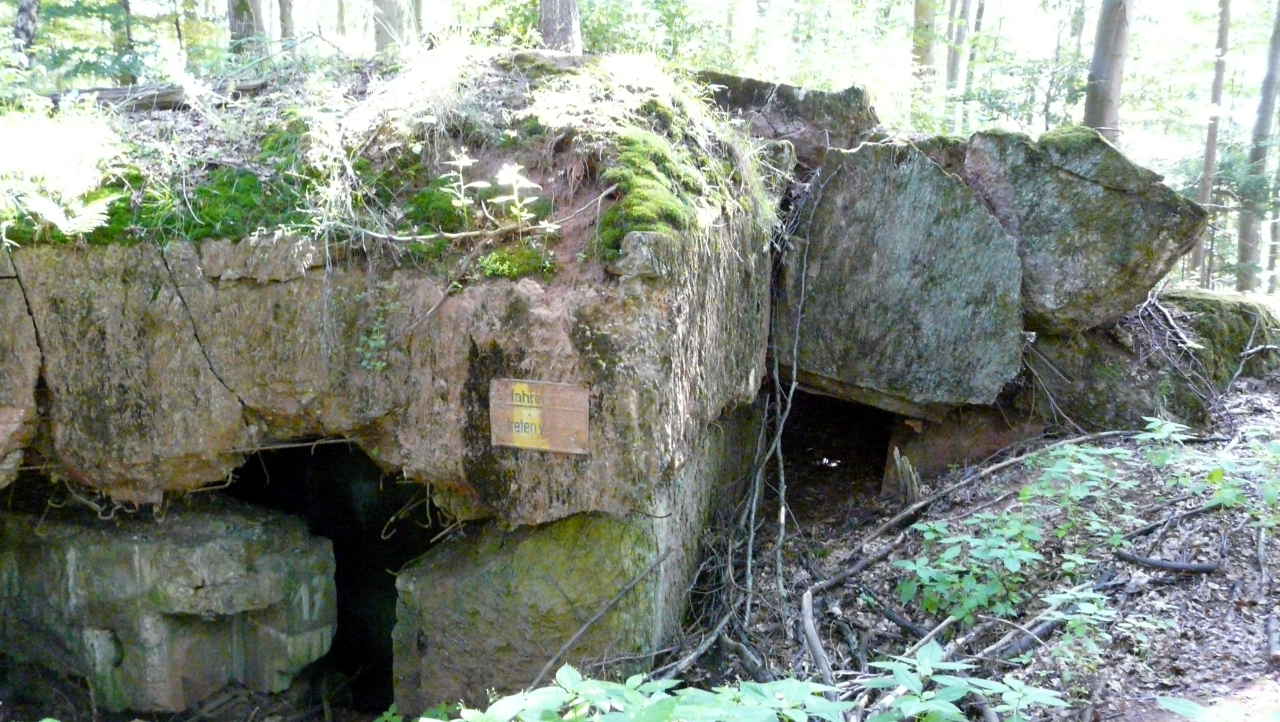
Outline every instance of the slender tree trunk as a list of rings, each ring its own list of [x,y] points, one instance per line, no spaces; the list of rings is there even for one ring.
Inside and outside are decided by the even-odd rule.
[[[405,13],[401,0],[375,0],[375,15],[374,19],[375,35],[375,45],[377,52],[382,52],[395,45],[401,44],[405,38]]]
[[[930,108],[932,104],[935,79],[934,58],[935,24],[938,6],[936,0],[914,0],[914,21],[912,37],[912,50],[914,83],[912,109],[912,122],[916,129],[923,130],[930,124]]]
[[[14,49],[26,58],[27,65],[30,66],[33,54],[32,49],[38,26],[39,0],[19,0],[18,8],[14,26]]]
[[[1277,73],[1280,68],[1280,3],[1278,3],[1270,42],[1267,69],[1261,91],[1261,97],[1252,136],[1247,174],[1242,184],[1237,247],[1237,276],[1236,291],[1253,291],[1258,285],[1258,268],[1260,264],[1260,250],[1261,220],[1265,216],[1264,205],[1268,197],[1267,156],[1272,122],[1275,111],[1277,84]]]
[[[1084,118],[1084,124],[1097,129],[1112,142],[1116,141],[1119,133],[1119,107],[1125,60],[1127,48],[1130,0],[1103,0],[1097,28],[1094,52],[1089,75]]]
[[[120,5],[123,12],[123,20],[121,25],[114,29],[113,50],[117,57],[121,62],[116,79],[118,85],[125,86],[132,85],[137,82],[137,76],[133,71],[136,61],[134,57],[134,41],[132,33],[132,17],[130,0],[120,0]]]
[[[345,0],[337,0],[336,15],[336,31],[339,36],[346,36],[346,11]]]
[[[957,0],[949,0],[947,17],[946,40],[946,64],[945,87],[949,90],[953,88],[958,79],[953,70],[953,61],[957,62],[958,48],[955,43],[955,37],[958,21],[957,13],[959,5]]]
[[[1269,245],[1267,261],[1267,293],[1273,295],[1277,293],[1277,289],[1280,282],[1276,275],[1277,265],[1277,255],[1280,255],[1280,161],[1278,161],[1276,173],[1273,181],[1271,203],[1271,217],[1269,233]]]
[[[179,4],[179,0],[172,0],[171,4],[173,15],[173,22],[177,44],[180,51],[185,58],[186,52],[185,44],[182,27],[182,20],[183,14]]]
[[[583,52],[580,17],[577,0],[541,0],[540,5],[539,30],[545,47],[577,55]]]
[[[1052,129],[1052,108],[1060,89],[1065,86],[1065,75],[1061,70],[1063,29],[1060,23],[1056,33],[1055,48],[1053,59],[1053,63],[1043,105],[1044,127],[1046,132]]]
[[[412,0],[413,19],[413,36],[419,39],[423,38],[425,34],[424,21],[424,0]]]
[[[967,99],[971,91],[977,60],[977,53],[978,37],[982,30],[983,19],[985,10],[985,0],[978,0],[974,18],[973,31],[971,38],[965,75],[964,90],[963,96],[965,100],[961,119],[956,128],[957,133],[962,132],[971,125],[970,112],[971,106]]]
[[[1230,0],[1219,0],[1219,17],[1216,52],[1216,60],[1211,95],[1211,112],[1207,131],[1202,173],[1197,198],[1201,204],[1210,204],[1216,172],[1218,148],[1218,136],[1225,76],[1230,20]],[[1191,265],[1194,270],[1199,273],[1199,285],[1203,288],[1209,288],[1209,268],[1206,264],[1204,238],[1202,234],[1193,251]]]
[[[295,25],[293,13],[293,0],[279,0],[278,5],[280,20],[281,44],[287,47],[295,37]]]
[[[262,39],[265,35],[260,0],[228,0],[228,18],[232,51],[239,54],[254,55],[263,53]]]

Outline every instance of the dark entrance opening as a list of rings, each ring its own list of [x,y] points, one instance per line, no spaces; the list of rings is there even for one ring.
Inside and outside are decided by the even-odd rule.
[[[895,414],[869,406],[796,389],[782,440],[788,486],[787,500],[800,523],[826,523],[848,526],[872,515],[883,477],[891,433],[898,418]]]
[[[253,456],[235,473],[236,480],[226,491],[233,497],[305,518],[312,533],[332,540],[336,564],[337,628],[330,652],[315,665],[324,673],[324,686],[331,702],[363,712],[383,712],[392,703],[392,629],[395,619],[396,595],[394,573],[427,550],[437,531],[430,522],[437,517],[426,500],[428,489],[421,485],[397,484],[353,444],[325,442],[319,445],[264,451]],[[406,509],[412,510],[405,518],[395,518]]]

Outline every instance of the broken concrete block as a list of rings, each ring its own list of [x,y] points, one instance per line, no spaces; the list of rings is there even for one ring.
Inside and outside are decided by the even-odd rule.
[[[283,692],[303,667],[326,654],[335,631],[336,607],[333,554],[329,540],[309,535],[304,521],[211,495],[176,503],[161,521],[120,511],[109,521],[75,502],[40,513],[0,512],[0,644],[10,657],[84,677],[92,687],[98,703],[110,711],[183,711],[235,681],[260,692]]]

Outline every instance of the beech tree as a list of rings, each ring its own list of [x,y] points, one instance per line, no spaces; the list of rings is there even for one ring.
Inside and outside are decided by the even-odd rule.
[[[266,33],[260,0],[228,0],[228,19],[231,48],[233,52],[244,54],[257,54],[262,52],[263,48],[262,40]]]
[[[293,15],[293,0],[279,0],[279,5],[281,36],[281,42],[287,42],[295,37],[295,25]]]
[[[1218,146],[1218,140],[1225,75],[1230,19],[1230,0],[1219,0],[1219,12],[1214,76],[1211,93],[1211,108],[1206,138],[1202,173],[1198,190],[1197,199],[1201,204],[1209,204],[1212,199],[1213,184],[1216,173]],[[1201,287],[1208,288],[1210,284],[1210,271],[1205,252],[1205,239],[1203,235],[1193,250],[1191,266],[1200,273],[1199,282]]]
[[[540,0],[539,29],[545,47],[574,54],[582,54],[583,50],[580,15],[577,0]]]
[[[374,4],[376,9],[374,20],[376,51],[382,52],[394,45],[400,44],[406,37],[406,12],[401,0],[375,0]]]
[[[912,54],[914,85],[912,95],[912,114],[913,124],[919,129],[928,124],[929,110],[933,94],[935,76],[934,57],[935,24],[938,7],[937,0],[914,0],[914,21],[912,33]]]
[[[1113,142],[1117,140],[1119,132],[1119,107],[1128,39],[1131,0],[1104,0],[1097,25],[1094,52],[1088,78],[1084,117],[1084,125],[1098,129],[1101,134]]]
[[[14,47],[16,51],[26,57],[29,65],[31,60],[31,48],[34,42],[38,24],[39,0],[20,0],[18,6],[14,27]]]
[[[1258,109],[1251,140],[1246,176],[1241,184],[1237,244],[1236,290],[1243,292],[1257,289],[1261,246],[1261,221],[1265,214],[1265,203],[1269,195],[1267,167],[1267,153],[1270,143],[1270,132],[1276,104],[1277,74],[1280,69],[1280,4],[1278,2],[1269,47],[1266,73],[1263,81]]]

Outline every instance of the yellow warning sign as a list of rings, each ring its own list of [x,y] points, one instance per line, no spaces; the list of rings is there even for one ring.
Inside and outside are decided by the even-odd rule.
[[[491,440],[494,445],[577,454],[589,454],[589,391],[584,387],[568,384],[515,379],[494,379],[490,385]]]

